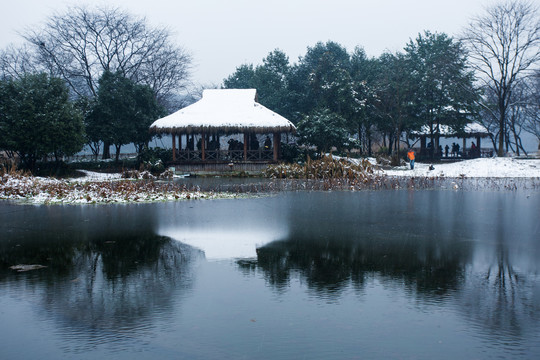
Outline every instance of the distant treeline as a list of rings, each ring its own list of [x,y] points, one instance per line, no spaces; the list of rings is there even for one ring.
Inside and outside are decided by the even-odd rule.
[[[334,146],[339,149],[353,146],[361,149],[363,153],[371,154],[372,144],[376,142],[390,153],[395,153],[403,142],[408,146],[414,143],[413,132],[427,126],[434,146],[438,150],[439,125],[448,125],[458,132],[469,122],[480,122],[491,134],[492,144],[500,156],[507,151],[525,152],[521,142],[521,132],[531,133],[540,141],[540,16],[537,7],[526,1],[514,1],[497,4],[486,9],[486,14],[474,19],[458,39],[442,33],[425,32],[407,43],[402,52],[383,54],[376,58],[368,58],[360,46],[351,53],[337,42],[318,43],[292,64],[286,54],[279,50],[271,51],[260,65],[242,64],[224,82],[225,88],[257,88],[260,103],[290,119],[298,126],[301,141],[325,151]]]

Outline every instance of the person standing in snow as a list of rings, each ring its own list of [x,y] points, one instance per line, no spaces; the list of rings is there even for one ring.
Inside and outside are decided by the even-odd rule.
[[[445,147],[445,157],[448,158],[449,152],[449,148],[448,143]]]
[[[407,154],[407,158],[409,159],[410,166],[411,171],[412,170],[414,169],[415,155],[414,151],[411,147],[411,150],[410,148]]]

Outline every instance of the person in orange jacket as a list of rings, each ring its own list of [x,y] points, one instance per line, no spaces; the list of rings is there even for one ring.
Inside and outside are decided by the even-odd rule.
[[[415,155],[414,151],[412,148],[408,150],[407,157],[409,160],[410,164],[410,168],[411,170],[414,169]]]

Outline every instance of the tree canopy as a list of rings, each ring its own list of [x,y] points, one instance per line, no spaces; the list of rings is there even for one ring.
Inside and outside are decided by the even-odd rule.
[[[333,146],[337,147],[339,149],[343,148],[348,139],[345,119],[338,114],[328,109],[320,109],[315,111],[311,114],[306,116],[299,122],[298,126],[301,142],[308,145],[312,145],[316,146],[318,151],[323,154],[330,151]]]
[[[69,92],[63,80],[43,74],[25,75],[19,79],[0,81],[0,148],[17,154],[28,167],[35,168],[36,161],[48,156],[54,156],[57,160],[64,156],[73,155],[82,149],[84,142],[84,130],[81,113],[73,105],[69,100]]]
[[[336,42],[317,43],[312,47],[308,47],[305,56],[301,56],[296,64],[290,64],[287,57],[280,51],[271,52],[261,65],[243,64],[223,82],[226,88],[257,88],[261,104],[289,118],[299,126],[299,135],[304,142],[329,149],[333,146],[340,148],[348,135],[356,135],[360,148],[371,154],[372,137],[377,133],[381,134],[390,151],[398,151],[402,135],[419,129],[424,124],[433,129],[433,135],[438,136],[437,128],[441,124],[449,125],[457,129],[474,118],[477,92],[473,85],[473,76],[466,66],[466,55],[460,43],[444,34],[425,32],[409,42],[403,53],[386,53],[377,58],[368,58],[362,48],[356,48],[352,53]],[[324,137],[324,141],[316,140],[317,136]],[[326,126],[320,121],[327,121],[331,123]]]
[[[412,93],[416,123],[427,125],[430,130],[435,147],[438,148],[438,137],[434,136],[440,133],[440,125],[448,125],[457,130],[461,129],[475,117],[475,104],[478,99],[478,94],[474,86],[474,76],[467,66],[467,58],[460,42],[454,40],[443,33],[432,33],[427,31],[410,41],[405,48],[405,56],[411,77]]]
[[[277,49],[269,53],[267,57],[263,59],[263,64],[255,67],[250,64],[244,64],[239,66],[234,73],[223,81],[224,87],[230,89],[235,88],[240,89],[253,88],[257,89],[259,103],[288,118],[294,118],[294,111],[289,100],[289,83],[291,68],[290,70],[289,60],[285,53]]]
[[[87,118],[87,129],[89,136],[89,141],[101,141],[115,145],[116,149],[116,161],[118,158],[121,146],[131,143],[135,144],[139,153],[151,138],[149,127],[158,117],[164,113],[163,109],[158,105],[153,93],[149,86],[136,84],[119,72],[114,73],[106,71],[100,79],[97,99],[93,104]]]

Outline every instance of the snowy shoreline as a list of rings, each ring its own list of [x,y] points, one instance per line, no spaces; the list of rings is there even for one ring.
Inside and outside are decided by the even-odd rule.
[[[174,186],[164,183],[121,179],[121,174],[106,174],[84,171],[86,176],[81,178],[64,180],[27,176],[16,174],[6,174],[0,177],[0,200],[12,200],[18,203],[40,205],[67,204],[118,204],[141,203],[204,199],[228,198],[239,197],[229,193],[220,193],[209,191],[189,190],[178,185]]]
[[[388,170],[384,170],[384,174],[388,176],[421,177],[471,178],[540,178],[540,159],[493,158],[477,158],[479,159],[466,160],[457,162],[433,164],[433,170],[429,170],[431,163],[416,163],[414,170],[410,170],[409,165],[393,168]]]
[[[158,202],[201,199],[236,198],[242,195],[228,192],[204,191],[188,189],[179,184],[172,182],[153,182],[121,179],[121,174],[106,174],[87,171],[83,171],[86,175],[81,178],[63,180],[26,176],[19,173],[11,174],[4,174],[0,179],[0,200],[10,200],[26,204],[120,204]],[[385,170],[378,170],[375,175],[382,178],[391,178],[415,181],[425,179],[463,180],[468,179],[485,180],[506,179],[527,180],[531,182],[533,188],[540,188],[540,159],[484,158],[451,163],[433,165],[431,171],[429,163],[415,163],[415,170],[410,170],[408,165]]]

